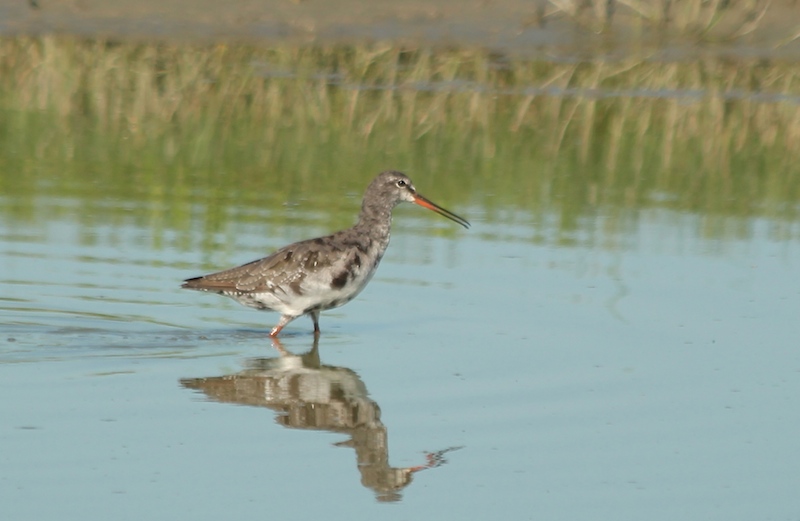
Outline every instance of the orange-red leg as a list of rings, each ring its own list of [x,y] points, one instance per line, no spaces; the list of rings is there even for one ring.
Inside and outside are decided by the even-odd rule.
[[[287,324],[297,317],[286,315],[282,315],[278,323],[271,331],[269,336],[275,338]]]

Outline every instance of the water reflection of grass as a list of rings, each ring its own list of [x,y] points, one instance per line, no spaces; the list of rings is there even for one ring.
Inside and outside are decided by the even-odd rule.
[[[409,169],[430,194],[447,194],[446,202],[471,199],[485,208],[489,219],[499,219],[508,205],[540,218],[556,214],[565,233],[581,227],[585,217],[606,214],[610,231],[623,228],[633,209],[664,207],[720,218],[761,216],[784,220],[797,219],[800,179],[795,168],[800,154],[800,85],[796,66],[778,61],[707,59],[675,63],[653,62],[643,57],[563,63],[521,60],[480,51],[409,49],[393,47],[309,47],[193,46],[104,42],[47,37],[0,40],[0,95],[2,146],[0,189],[22,198],[44,191],[151,201],[155,214],[151,218],[165,226],[188,227],[193,203],[208,204],[210,228],[225,219],[232,201],[247,207],[292,200],[311,191],[331,195],[361,190],[367,179],[384,166]],[[334,198],[327,203],[339,226],[350,223],[352,201]],[[18,218],[25,214],[25,204],[15,204]]]

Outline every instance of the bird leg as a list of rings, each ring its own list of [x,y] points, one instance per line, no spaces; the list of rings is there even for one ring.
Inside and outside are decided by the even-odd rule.
[[[287,324],[296,318],[295,316],[286,315],[282,315],[278,323],[271,331],[269,336],[275,338]]]
[[[314,310],[310,312],[310,313],[314,326],[314,333],[315,337],[320,335],[319,320],[320,311],[318,310]]]

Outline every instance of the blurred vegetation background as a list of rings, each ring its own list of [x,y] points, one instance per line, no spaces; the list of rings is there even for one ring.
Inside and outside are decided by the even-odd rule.
[[[641,210],[662,208],[701,216],[705,224],[696,232],[710,237],[747,236],[753,219],[771,219],[777,237],[798,238],[800,89],[797,62],[777,52],[772,56],[702,52],[670,59],[648,47],[555,59],[487,49],[377,43],[283,44],[178,42],[44,35],[0,38],[0,193],[9,196],[0,210],[7,218],[37,220],[37,198],[72,196],[86,201],[73,211],[110,220],[125,218],[125,203],[147,204],[158,227],[185,231],[197,217],[212,231],[230,216],[231,207],[254,208],[322,197],[333,227],[349,225],[364,186],[378,171],[391,168],[408,171],[423,191],[451,208],[473,205],[486,221],[556,223],[565,237],[598,216],[604,216],[604,233],[613,235],[635,225]],[[567,17],[598,32],[621,13],[651,27],[665,24],[688,40],[738,38],[754,32],[768,13],[769,2],[619,2],[542,1],[530,24]]]

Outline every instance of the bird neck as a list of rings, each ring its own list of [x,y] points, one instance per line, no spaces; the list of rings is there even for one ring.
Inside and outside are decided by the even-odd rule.
[[[393,207],[381,205],[371,205],[363,204],[358,220],[355,228],[368,235],[373,239],[380,239],[388,241],[391,229],[392,211]]]

